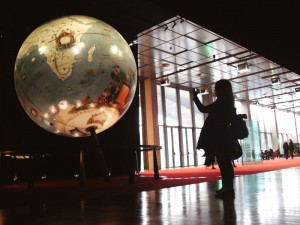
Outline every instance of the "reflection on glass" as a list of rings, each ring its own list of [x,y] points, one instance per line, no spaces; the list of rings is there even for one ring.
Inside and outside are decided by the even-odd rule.
[[[173,147],[174,149],[172,139],[172,135],[171,131],[172,132],[171,128],[167,128],[167,134],[168,150],[168,167],[170,168],[174,166],[173,155],[173,150],[174,152]]]
[[[184,165],[182,166],[187,166],[188,164],[188,155],[187,142],[186,129],[183,128],[182,131],[182,144],[183,150],[182,148],[183,154],[182,153],[183,159],[183,163]]]
[[[166,109],[166,125],[173,126],[178,126],[178,117],[177,102],[176,93],[176,89],[167,87],[165,87],[165,91]]]
[[[158,112],[158,125],[164,125],[164,118],[163,120],[164,116],[163,113],[162,100],[161,91],[161,87],[157,85],[157,96]]]
[[[194,151],[196,151],[195,146],[194,148],[193,140],[192,129],[187,129],[187,143],[188,159],[188,166],[195,165],[196,165],[194,159],[194,155],[195,157]]]
[[[166,168],[166,156],[165,151],[166,153],[166,147],[165,143],[164,134],[163,126],[159,126],[159,134],[160,144],[162,147],[161,152],[160,150],[161,164],[161,168]]]
[[[190,98],[190,93],[188,91],[184,91],[180,90],[180,101],[181,107],[180,105],[181,111],[181,116],[182,126],[185,127],[192,127],[192,122]]]
[[[179,135],[178,128],[173,128],[172,131],[173,135],[172,133],[173,145],[174,157],[175,165],[173,166],[177,167],[180,167],[181,165],[181,154],[179,144]]]

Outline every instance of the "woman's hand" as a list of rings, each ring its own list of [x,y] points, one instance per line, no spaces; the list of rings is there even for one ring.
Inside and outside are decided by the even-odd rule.
[[[192,96],[193,98],[197,98],[197,96],[199,92],[197,88],[193,88]]]

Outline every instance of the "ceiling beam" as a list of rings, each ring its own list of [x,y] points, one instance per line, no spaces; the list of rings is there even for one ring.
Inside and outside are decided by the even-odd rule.
[[[249,50],[245,50],[247,51],[244,51],[234,54],[222,57],[218,59],[214,59],[207,62],[203,63],[190,67],[176,71],[168,74],[164,75],[154,78],[155,80],[163,78],[176,74],[180,72],[182,72],[193,69],[193,68],[200,67],[204,65],[206,65],[214,62],[219,61],[232,57],[242,54],[249,52]]]

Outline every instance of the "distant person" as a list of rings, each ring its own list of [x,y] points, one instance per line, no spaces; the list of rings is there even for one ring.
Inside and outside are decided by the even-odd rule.
[[[274,159],[274,150],[270,148],[268,152],[268,155],[270,159]]]
[[[294,158],[294,144],[292,140],[293,139],[289,139],[289,152],[292,159]]]
[[[274,158],[280,158],[280,150],[278,148],[274,153]]]
[[[251,154],[252,156],[252,158],[255,162],[255,152],[256,151],[252,150]]]
[[[265,155],[263,150],[262,149],[260,154],[261,156],[261,160],[264,160],[265,159]]]
[[[284,141],[283,145],[284,155],[287,160],[289,156],[289,145],[287,141]]]
[[[200,112],[208,114],[201,131],[197,144],[197,149],[203,149],[208,160],[212,156],[216,157],[218,165],[220,169],[222,178],[222,188],[218,190],[215,196],[218,198],[234,198],[235,194],[233,186],[234,172],[232,164],[232,158],[234,150],[238,147],[240,148],[239,142],[233,138],[229,131],[229,127],[228,126],[236,114],[236,110],[234,104],[234,99],[231,84],[229,80],[221,79],[215,83],[215,94],[217,98],[214,102],[208,105],[204,106],[198,98],[198,89],[193,89],[193,99]]]

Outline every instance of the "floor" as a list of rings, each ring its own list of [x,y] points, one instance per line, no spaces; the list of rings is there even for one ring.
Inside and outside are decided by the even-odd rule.
[[[185,225],[219,225],[223,224],[230,225],[283,225],[287,224],[292,225],[298,225],[300,222],[300,167],[285,169],[251,175],[243,175],[235,177],[235,182],[236,198],[232,201],[216,199],[214,195],[215,191],[221,185],[220,181],[208,182],[141,192],[118,196],[109,196],[98,198],[92,198],[79,200],[71,199],[65,202],[57,204],[49,203],[45,203],[41,205],[20,205],[6,209],[0,209],[0,225],[22,224],[39,225],[98,225],[102,224],[109,225]]]

